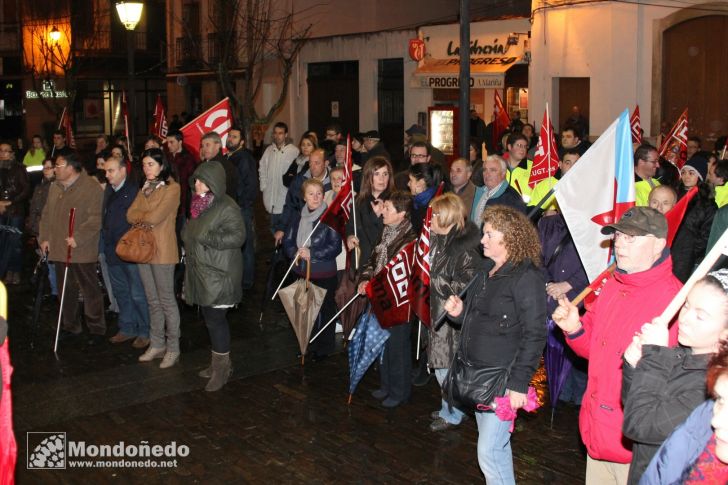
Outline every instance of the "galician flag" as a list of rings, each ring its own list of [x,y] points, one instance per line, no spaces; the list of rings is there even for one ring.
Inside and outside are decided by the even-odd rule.
[[[635,198],[630,121],[629,111],[625,110],[607,129],[558,183],[554,187],[555,195],[568,226],[583,265],[590,281],[595,281],[608,265],[610,257],[610,236],[601,235],[601,227],[618,220],[624,212],[634,205]]]

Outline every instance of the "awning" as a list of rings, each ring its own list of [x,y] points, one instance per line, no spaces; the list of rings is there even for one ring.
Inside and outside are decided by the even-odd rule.
[[[412,79],[411,87],[428,88],[459,88],[459,73],[460,63],[458,57],[449,59],[427,59],[417,68]],[[522,63],[522,57],[483,57],[470,59],[470,88],[503,88],[506,71],[514,65]]]

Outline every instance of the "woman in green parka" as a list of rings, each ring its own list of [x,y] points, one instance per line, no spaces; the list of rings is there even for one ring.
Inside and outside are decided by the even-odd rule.
[[[187,303],[200,305],[203,317],[210,335],[212,350],[211,366],[199,373],[200,377],[209,378],[205,391],[216,391],[224,386],[232,372],[230,357],[230,333],[226,315],[228,309],[239,303],[242,297],[242,275],[243,265],[241,248],[246,238],[244,223],[240,209],[234,200],[226,194],[225,170],[218,161],[206,161],[198,167],[190,179],[190,185],[195,188],[190,207],[191,216],[182,233],[186,254],[186,265],[184,297]]]

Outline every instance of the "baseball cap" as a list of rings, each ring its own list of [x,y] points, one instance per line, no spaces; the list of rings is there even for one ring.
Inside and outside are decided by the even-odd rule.
[[[634,236],[643,236],[652,235],[658,238],[666,238],[668,230],[666,217],[658,211],[650,207],[640,207],[631,207],[627,212],[625,212],[617,223],[607,225],[601,229],[602,234],[612,234],[617,231]]]

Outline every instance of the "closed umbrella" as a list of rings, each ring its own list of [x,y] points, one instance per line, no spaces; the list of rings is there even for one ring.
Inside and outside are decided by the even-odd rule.
[[[559,337],[562,333],[552,320],[548,319],[547,329],[548,329],[547,343],[545,351],[544,359],[552,411],[551,418],[551,426],[553,426],[553,420],[555,411],[560,393],[568,376],[572,369],[572,365],[571,361],[566,354],[564,343]]]
[[[355,328],[353,336],[348,346],[348,353],[350,370],[349,403],[358,384],[372,363],[383,353],[385,344],[390,335],[389,331],[381,327],[374,313],[367,309],[361,316],[358,323]]]
[[[291,285],[280,290],[279,294],[282,303],[297,337],[301,353],[301,363],[303,364],[309,341],[314,325],[326,294],[326,290],[310,283],[310,264],[307,264],[307,275],[305,279],[299,279]]]
[[[367,305],[367,298],[358,298],[340,314],[340,319],[343,329],[343,333],[344,341],[348,339],[360,316]],[[352,269],[347,269],[344,274],[335,294],[335,301],[338,307],[341,308],[348,303],[354,295],[358,293],[358,289]]]

